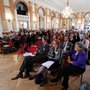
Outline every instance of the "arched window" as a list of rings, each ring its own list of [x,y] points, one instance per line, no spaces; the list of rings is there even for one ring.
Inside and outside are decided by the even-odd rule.
[[[28,9],[26,5],[22,2],[19,2],[16,4],[17,14],[22,15],[27,15],[28,11]]]

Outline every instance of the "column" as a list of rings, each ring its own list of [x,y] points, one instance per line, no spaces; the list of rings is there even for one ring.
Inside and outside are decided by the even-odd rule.
[[[84,27],[85,19],[83,17],[82,22],[82,29],[84,29]]]
[[[39,17],[38,10],[38,6],[39,5],[35,4],[35,8],[36,20],[36,30],[40,29],[39,28]]]
[[[5,13],[5,17],[7,25],[7,31],[9,31],[13,30],[12,23],[13,17],[12,16],[10,4],[9,0],[7,0],[7,2],[4,0],[3,0],[4,2]]]
[[[29,20],[30,22],[29,29],[32,30],[33,23],[32,22],[32,16],[33,18],[32,13],[32,4],[29,0],[29,11],[28,9],[29,15]]]
[[[35,4],[33,2],[32,7],[32,17],[33,15],[32,26],[33,24],[32,30],[35,30],[36,28],[36,21],[35,8]]]
[[[15,11],[16,7],[14,6],[16,6],[13,0],[9,0],[11,13],[12,15],[12,28],[15,32],[16,30],[16,22],[15,15]]]
[[[62,17],[60,20],[60,27],[62,30]]]
[[[39,30],[39,15],[37,11],[37,30]]]
[[[46,11],[46,29],[48,29],[48,19],[47,21],[48,17],[48,13],[49,15],[48,10],[47,7],[45,11]]]
[[[67,18],[66,22],[67,20],[66,24],[66,28],[69,29],[69,18]]]
[[[44,16],[44,27],[45,31],[47,29],[46,26],[47,28],[46,21],[46,16]]]
[[[5,12],[3,0],[0,0],[0,12],[2,23],[3,27],[3,31],[9,31],[7,29],[7,25],[5,16]],[[2,11],[3,11],[3,12],[2,13]]]

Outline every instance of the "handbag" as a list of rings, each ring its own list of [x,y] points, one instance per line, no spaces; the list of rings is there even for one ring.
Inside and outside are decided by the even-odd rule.
[[[38,75],[35,77],[35,82],[36,84],[40,84],[44,82],[45,79],[42,73]]]

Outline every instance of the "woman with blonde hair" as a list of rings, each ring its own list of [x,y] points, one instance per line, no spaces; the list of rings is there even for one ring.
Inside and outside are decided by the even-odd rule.
[[[69,65],[65,67],[64,67],[61,69],[59,71],[56,78],[51,80],[52,83],[57,82],[63,77],[64,77],[62,84],[63,87],[62,90],[67,90],[68,88],[68,83],[70,74],[71,75],[79,75],[85,72],[86,68],[86,63],[87,57],[86,59],[86,54],[83,49],[84,49],[84,47],[82,43],[79,42],[75,44],[74,51],[72,53],[68,54],[67,53],[68,57],[67,61]],[[72,61],[71,59],[72,57]]]

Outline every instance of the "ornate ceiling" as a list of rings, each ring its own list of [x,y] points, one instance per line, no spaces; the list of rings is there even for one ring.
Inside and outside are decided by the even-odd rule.
[[[29,0],[29,1],[37,3],[40,5],[44,5],[44,6],[49,8],[53,10],[58,10],[56,11],[61,12],[64,8],[66,6],[67,0]],[[90,0],[70,0],[69,6],[71,7],[73,11],[77,12],[81,12],[90,11]],[[41,2],[44,1],[43,3]],[[45,2],[45,3],[44,4],[44,2]]]

